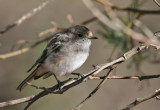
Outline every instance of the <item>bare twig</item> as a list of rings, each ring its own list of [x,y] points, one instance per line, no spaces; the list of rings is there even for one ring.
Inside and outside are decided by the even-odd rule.
[[[108,63],[99,68],[99,70],[98,70],[93,73],[94,75],[97,74],[104,69],[111,67],[109,68],[111,68],[107,74],[106,77],[105,75],[103,79],[96,88],[89,94],[87,98],[86,98],[79,104],[73,109],[75,110],[79,110],[84,103],[95,94],[104,83],[107,79],[107,78],[111,73],[113,69],[113,66],[115,65],[116,66],[124,61],[128,59],[132,56],[133,56],[134,53],[135,55],[135,51],[140,51],[138,50],[141,49],[140,50],[144,48],[142,47],[143,48],[137,48],[137,50],[135,50],[135,48],[129,51],[123,55],[123,59],[124,58],[121,62],[120,60],[122,59],[117,59],[117,63],[116,61],[116,59],[114,63],[114,64],[113,64],[109,66],[107,65],[112,63]]]
[[[134,22],[134,25],[138,27],[140,28],[138,29],[141,29],[145,34],[146,36],[147,34],[147,38],[148,36],[151,40],[153,36],[153,32],[144,24],[139,20],[137,18]]]
[[[114,68],[110,69],[106,75],[105,74],[104,78],[99,84],[87,97],[88,98],[86,98],[79,104],[73,109],[75,110],[79,110],[84,103],[96,93],[105,82],[106,81],[108,76],[112,73],[113,69]]]
[[[68,14],[67,17],[68,20],[71,25],[74,26],[75,24],[71,14]]]
[[[96,0],[97,2],[109,7],[111,7],[113,10],[122,11],[132,12],[141,14],[145,15],[143,14],[160,14],[160,10],[146,10],[133,8],[129,7],[125,7],[124,9],[124,7],[120,7],[115,5],[108,1],[104,0]]]
[[[81,23],[81,25],[86,25],[98,19],[96,17],[92,17],[94,18],[91,18]]]
[[[160,8],[160,4],[157,0],[152,0],[157,4]]]
[[[17,41],[11,48],[11,52],[12,51],[17,47],[19,46],[18,50],[19,49],[23,49],[22,48],[24,45],[32,43],[32,41],[28,40],[21,40]]]
[[[53,28],[51,28],[39,33],[39,37],[41,37],[49,33],[53,34],[54,33],[58,31],[59,30],[61,29],[58,27],[56,22],[52,21],[51,20],[51,24],[53,25]]]
[[[160,89],[159,89],[154,92],[155,93],[150,94],[147,96],[141,98],[137,98],[131,103],[127,105],[126,106],[119,109],[117,110],[129,110],[139,104],[150,99],[154,98],[159,95],[160,95]]]
[[[34,47],[35,47],[40,44],[44,42],[49,40],[54,35],[50,35],[52,36],[49,36],[45,38],[38,41],[33,42],[32,40],[33,44],[31,46],[24,48],[19,49],[19,50],[3,54],[0,54],[0,60],[5,59],[19,55],[29,51],[30,50]],[[50,29],[48,29],[44,31],[39,34],[40,37],[45,35],[49,33],[52,33],[53,34],[60,31],[64,30],[64,28],[59,28],[55,22],[53,20],[51,23],[54,27]],[[79,24],[84,25],[88,25],[86,24],[93,22],[91,21],[97,20],[95,18],[91,18],[91,19],[85,21]]]
[[[150,39],[143,35],[131,29],[126,26],[125,25],[116,15],[111,9],[109,10],[107,10],[107,12],[109,15],[111,19],[111,20],[106,16],[97,8],[94,5],[91,0],[83,0],[84,3],[88,8],[94,15],[98,19],[103,23],[109,27],[114,29],[115,30],[121,31],[123,32],[134,39],[140,41],[140,42],[144,42],[148,44],[153,44],[158,46],[160,45],[159,41],[154,39]]]
[[[139,79],[140,81],[143,80],[148,79],[159,78],[160,76],[160,74],[156,75],[152,75],[140,76],[108,76],[107,79]],[[0,105],[0,107],[2,107],[14,105],[22,103],[27,102],[33,98],[34,98],[34,95],[27,97],[18,99],[5,102],[1,102]],[[88,80],[98,80],[103,79],[106,77],[104,76],[89,76]],[[49,90],[48,89],[43,87],[38,87],[34,85],[30,84],[32,86],[37,89],[41,89],[45,91]],[[47,91],[51,93],[53,92],[51,91]]]
[[[96,68],[85,74],[84,73],[84,77],[83,78],[75,79],[70,79],[63,81],[61,87],[61,91],[59,90],[59,86],[58,84],[50,88],[49,87],[47,92],[46,90],[45,90],[36,95],[33,96],[33,98],[28,100],[29,103],[28,104],[25,109],[25,110],[36,101],[46,95],[51,94],[49,91],[52,91],[52,93],[56,94],[61,94],[73,87],[79,84],[80,84],[85,81],[88,80],[91,75],[95,75],[99,73],[103,70],[113,66],[121,63],[130,58],[134,55],[141,51],[147,47],[147,45],[142,45],[144,44],[137,46],[127,52],[122,56],[119,58],[109,63],[103,64],[102,64],[96,67]],[[17,103],[19,103],[18,101]]]
[[[21,50],[14,51],[9,53],[3,54],[0,55],[0,60],[12,57],[18,55],[22,54],[29,51],[31,49],[44,42],[45,41],[46,41],[52,38],[52,36],[49,36],[45,38],[37,41],[33,43],[33,44],[28,47],[20,49]]]
[[[51,0],[47,0],[45,1],[37,7],[32,10],[29,12],[25,14],[19,19],[12,24],[10,24],[4,28],[0,30],[0,36],[8,31],[13,28],[21,24],[26,20],[30,18],[34,15],[39,11],[45,7]]]
[[[156,74],[158,75],[151,75],[137,76],[109,76],[106,78],[111,79],[137,79],[141,81],[144,80],[148,79],[159,78],[160,76],[160,74]],[[92,80],[96,80],[103,79],[106,77],[104,76],[90,76],[89,79]]]
[[[90,71],[89,73],[85,74],[84,73],[84,77],[77,80],[73,79],[71,79],[67,81],[67,80],[63,82],[63,85],[61,87],[61,91],[59,91],[58,85],[52,86],[54,87],[49,88],[49,91],[52,91],[52,93],[57,94],[61,94],[68,90],[69,89],[87,80],[88,80],[89,76],[93,75],[93,74],[95,75],[101,72],[101,71],[114,65],[120,64],[121,63],[133,56],[133,55],[146,48],[146,46],[145,45],[142,45],[138,46],[132,49],[127,52],[121,57],[109,63],[103,64],[102,65],[97,67],[97,68]],[[25,110],[27,110],[27,108],[37,100],[42,97],[49,94],[51,92],[43,91],[37,95],[31,100],[30,101],[28,105],[26,106]]]
[[[117,25],[116,27],[114,23],[110,21],[110,19],[105,16],[99,9],[95,7],[93,3],[89,0],[82,0],[87,7],[89,9],[90,9],[94,16],[96,17],[102,22],[106,25],[109,26],[109,27],[114,29],[115,30],[119,31],[119,28],[118,30]]]
[[[8,106],[10,106],[18,104],[23,103],[28,101],[34,97],[34,95],[30,96],[27,97],[14,100],[7,101],[5,102],[1,102],[0,104],[0,108]]]
[[[121,30],[123,32],[135,40],[137,40],[141,42],[143,42],[147,44],[156,46],[160,46],[159,40],[155,37],[147,36],[149,37],[142,35],[142,34],[137,32],[132,29],[128,28],[117,16],[111,9],[106,9],[106,10],[108,14],[112,20],[113,22],[114,20],[114,22]],[[151,34],[150,32],[149,34]]]
[[[28,85],[34,88],[43,90],[44,91],[51,92],[53,91],[48,91],[50,90],[45,87],[40,87],[32,84],[28,82],[27,83]]]

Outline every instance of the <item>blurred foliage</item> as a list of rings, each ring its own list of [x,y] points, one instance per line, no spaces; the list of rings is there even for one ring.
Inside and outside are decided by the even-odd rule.
[[[98,34],[102,36],[103,36],[103,38],[109,42],[111,44],[112,44],[121,50],[128,50],[128,46],[127,43],[129,39],[121,32],[117,32],[112,29],[105,26],[104,24],[100,23],[98,23],[102,26],[101,27],[106,31],[104,32],[100,30],[98,30]]]
[[[140,15],[137,13],[133,13],[135,12],[128,11],[127,14],[126,21],[129,21],[127,22],[129,27],[133,26],[132,25],[132,22],[136,19],[138,19],[136,18]],[[131,5],[130,3],[129,7],[138,9],[143,6],[146,2],[146,0],[132,0]]]
[[[98,24],[104,29],[104,31],[100,30],[97,31],[98,34],[103,37],[106,41],[114,46],[122,52],[127,52],[125,51],[129,50],[135,46],[138,42],[134,41],[132,38],[125,34],[121,32],[114,31],[113,29],[109,28],[103,24],[101,23]],[[133,63],[138,71],[140,66],[144,60],[147,60],[153,63],[160,63],[159,57],[158,59],[157,57],[158,53],[149,52],[147,51],[142,52],[144,53],[140,53],[133,56],[132,59],[131,65],[127,67],[131,67]],[[149,51],[151,51],[150,48]]]
[[[100,30],[97,31],[99,35],[103,37],[107,42],[115,46],[115,48],[118,48],[121,52],[125,52],[125,51],[129,50],[139,43],[140,42],[138,42],[134,40],[129,36],[122,32],[117,32],[112,29],[107,27],[107,26],[100,22],[99,21],[99,25],[104,29],[104,31]],[[132,57],[132,61],[128,67],[130,67],[134,64],[136,69],[139,71],[140,66],[144,60],[147,60],[153,63],[153,62],[160,63],[160,60],[157,61],[158,58],[157,57],[155,54],[155,53],[146,51],[145,52],[137,54],[136,55]],[[126,25],[127,26],[132,29],[135,29],[135,27],[133,23],[133,22],[135,19],[139,19],[141,16],[141,14],[136,13],[128,11],[126,16],[123,16],[123,18],[121,18]],[[129,7],[138,9],[140,7],[146,3],[146,0],[133,0],[129,6]],[[156,54],[158,55],[157,52]]]

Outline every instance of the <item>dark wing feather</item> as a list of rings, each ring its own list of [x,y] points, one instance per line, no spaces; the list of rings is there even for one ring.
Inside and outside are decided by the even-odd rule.
[[[60,40],[57,40],[57,39],[59,35],[60,34],[55,34],[57,35],[53,36],[53,38],[49,43],[42,53],[42,54],[36,61],[33,65],[27,72],[29,72],[36,66],[40,64],[46,59],[49,54],[50,56],[50,52],[51,53],[58,49],[61,45],[62,44],[58,41]]]

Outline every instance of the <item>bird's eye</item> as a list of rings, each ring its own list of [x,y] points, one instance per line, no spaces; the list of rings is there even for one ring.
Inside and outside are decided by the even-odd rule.
[[[80,37],[84,36],[82,34],[78,34],[79,38]]]

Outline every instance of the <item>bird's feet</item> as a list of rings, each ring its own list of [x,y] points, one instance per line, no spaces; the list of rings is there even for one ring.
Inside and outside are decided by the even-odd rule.
[[[84,76],[82,74],[78,73],[70,73],[73,75],[77,75],[79,77],[77,78],[82,78],[83,80]]]
[[[57,77],[53,72],[53,74],[57,82],[57,86],[60,92],[61,91],[62,91],[61,87],[63,84]]]
[[[57,80],[57,84],[59,91],[62,91],[61,87],[63,84],[61,81]]]

